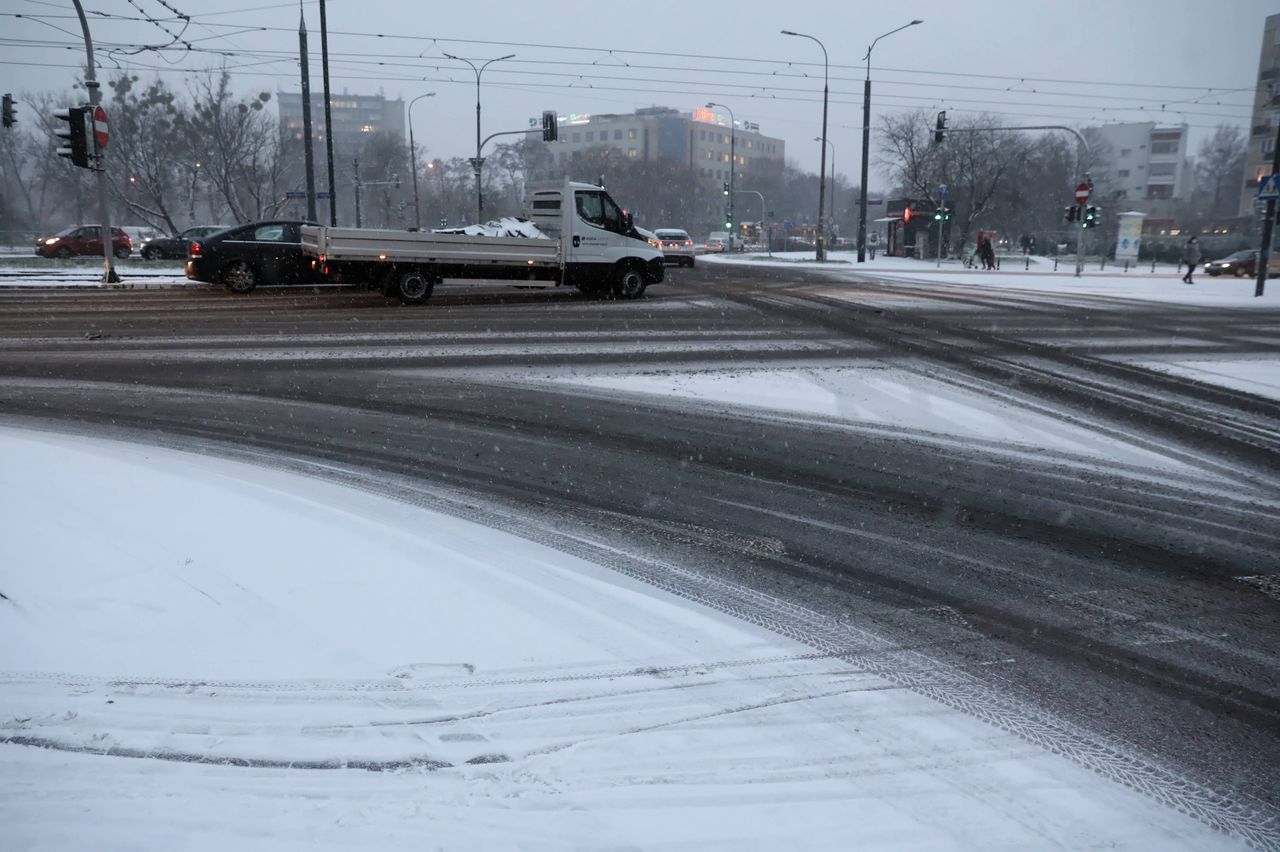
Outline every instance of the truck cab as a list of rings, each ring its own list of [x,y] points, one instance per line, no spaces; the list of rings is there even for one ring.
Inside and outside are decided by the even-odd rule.
[[[634,226],[631,215],[621,209],[601,186],[565,180],[561,182],[530,184],[526,194],[527,216],[545,234],[560,241],[562,246],[562,283],[575,286],[586,292],[597,292],[611,287],[616,295],[631,299],[641,294],[647,285],[662,282],[664,275],[662,252],[650,245],[648,241]]]

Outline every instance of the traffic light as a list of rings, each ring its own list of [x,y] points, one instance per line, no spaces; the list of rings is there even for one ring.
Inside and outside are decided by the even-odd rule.
[[[542,137],[544,142],[553,142],[558,140],[558,120],[555,111],[544,111],[542,115]]]
[[[67,123],[66,127],[55,128],[54,135],[67,142],[56,149],[57,155],[70,159],[75,166],[89,168],[89,162],[87,142],[86,119],[89,112],[89,107],[74,107],[54,111],[54,117]]]
[[[944,220],[945,216],[945,209],[941,206],[935,207],[935,213],[933,217],[934,220],[940,222]]]
[[[1091,205],[1085,209],[1083,217],[1082,227],[1086,228],[1095,227],[1100,223],[1100,211],[1098,207]]]
[[[945,138],[945,132],[947,123],[946,112],[941,110],[937,115],[934,137],[933,140],[935,144],[939,144],[943,142]]]
[[[730,195],[730,185],[727,181],[723,183],[723,195],[728,196]]]
[[[11,128],[16,123],[15,112],[15,101],[10,93],[3,94],[3,128]]]
[[[448,220],[446,216],[441,216],[439,220],[439,228],[443,229],[448,227]]]
[[[1072,205],[1065,208],[1065,221],[1069,223],[1074,223],[1077,219],[1079,209],[1076,205]]]

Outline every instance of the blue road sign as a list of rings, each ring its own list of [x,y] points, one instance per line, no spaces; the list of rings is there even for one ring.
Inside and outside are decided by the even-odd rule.
[[[791,229],[795,226],[791,219],[784,219],[783,223],[784,229]]]
[[[947,185],[940,185],[938,188],[938,196],[941,198],[947,198],[949,191]]]
[[[1260,178],[1256,197],[1260,200],[1280,200],[1280,174],[1276,174]]]
[[[770,219],[771,220],[775,218],[775,213],[772,209],[767,212],[766,218]]]

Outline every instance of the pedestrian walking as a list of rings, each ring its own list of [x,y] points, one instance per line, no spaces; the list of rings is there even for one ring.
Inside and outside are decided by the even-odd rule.
[[[993,270],[996,268],[995,259],[995,250],[989,237],[985,237],[983,241],[982,254],[982,258],[984,262],[984,268],[988,270]]]
[[[1189,285],[1193,284],[1193,274],[1201,256],[1197,238],[1193,235],[1188,241],[1184,250],[1183,256],[1183,260],[1187,265],[1187,270],[1182,279],[1183,282]]]

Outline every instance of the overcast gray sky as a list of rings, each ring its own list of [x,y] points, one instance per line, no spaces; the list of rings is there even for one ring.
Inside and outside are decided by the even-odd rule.
[[[830,56],[830,131],[839,173],[856,178],[860,140],[863,57],[870,40],[917,17],[925,22],[880,41],[872,57],[873,115],[916,107],[957,115],[988,110],[1009,123],[1060,123],[1083,126],[1111,121],[1151,120],[1192,125],[1192,151],[1219,121],[1248,125],[1265,16],[1278,12],[1275,0],[1144,0],[856,2],[779,3],[774,0],[736,0],[720,3],[484,2],[425,3],[420,0],[327,0],[333,91],[409,98],[435,90],[414,109],[415,136],[435,157],[469,156],[474,152],[475,77],[467,67],[443,57],[449,52],[478,62],[514,52],[516,59],[495,63],[483,74],[483,133],[520,128],[546,108],[565,113],[625,112],[656,104],[688,111],[711,100],[728,104],[739,119],[757,122],[762,132],[785,139],[789,158],[816,172],[821,124],[822,52],[816,43],[778,33],[789,28],[821,38]],[[179,87],[194,72],[226,63],[241,91],[299,90],[296,56],[299,5],[260,0],[84,0],[104,70],[127,66],[144,75],[160,74]],[[18,92],[69,88],[84,57],[78,23],[70,0],[0,0],[0,90]],[[303,3],[310,34],[314,89],[320,87],[318,2]],[[165,50],[125,51],[167,43]],[[174,12],[191,16],[185,30]]]

